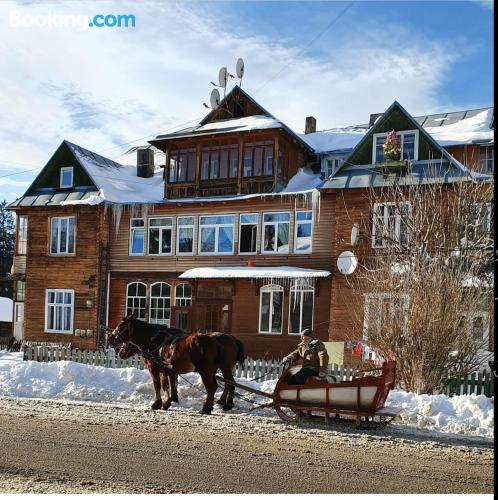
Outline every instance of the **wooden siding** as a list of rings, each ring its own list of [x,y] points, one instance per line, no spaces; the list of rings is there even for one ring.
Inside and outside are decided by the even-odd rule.
[[[371,204],[369,198],[371,194],[368,189],[345,189],[332,191],[328,194],[322,194],[322,199],[330,196],[333,200],[330,204],[334,222],[331,233],[331,248],[330,255],[332,263],[333,277],[331,281],[330,323],[329,332],[329,340],[334,341],[355,341],[363,339],[364,303],[364,294],[369,291],[367,286],[362,290],[353,291],[352,284],[348,282],[348,277],[340,273],[337,269],[337,259],[340,253],[348,250],[354,252],[358,259],[359,264],[365,265],[370,257],[381,250],[372,248],[371,236],[372,224]],[[358,223],[360,228],[360,235],[359,244],[351,246],[351,230],[354,223]],[[493,302],[490,298],[489,349],[493,351]],[[344,364],[356,364],[357,360],[351,356],[351,353],[345,353]],[[355,289],[359,284],[354,282]]]
[[[259,315],[260,299],[259,284],[252,280],[233,280],[234,292],[232,298],[217,302],[229,303],[231,310],[230,325],[229,332],[244,342],[247,355],[253,358],[278,359],[292,351],[300,340],[298,335],[292,335],[288,333],[289,325],[289,294],[287,289],[284,294],[282,334],[259,334]],[[110,327],[114,328],[126,314],[126,290],[127,284],[137,280],[146,284],[148,292],[152,283],[159,281],[165,281],[173,287],[177,284],[186,282],[166,278],[161,274],[140,278],[139,274],[134,273],[128,278],[111,278],[110,299]],[[330,279],[321,279],[315,289],[313,328],[316,335],[323,340],[328,340],[329,311],[330,299]],[[195,297],[190,314],[194,316],[199,305],[207,302]],[[147,309],[150,301],[147,300]]]
[[[319,214],[315,214],[317,219],[314,224],[313,250],[311,254],[293,254],[294,210],[312,209],[310,205],[304,204],[299,198],[278,196],[274,198],[264,197],[229,202],[187,203],[167,203],[154,206],[153,212],[149,212],[148,217],[171,216],[196,216],[195,245],[197,250],[198,216],[213,214],[236,214],[235,240],[235,255],[151,256],[129,256],[130,220],[130,210],[123,210],[119,230],[116,235],[115,227],[111,227],[111,271],[142,273],[150,272],[181,273],[194,267],[244,265],[251,260],[255,265],[278,266],[293,266],[323,270],[330,270],[332,262],[330,258],[331,244],[330,236],[334,222],[332,210],[331,197],[322,197]],[[290,236],[291,253],[274,255],[261,253],[262,224],[262,213],[267,212],[282,212],[291,211]],[[238,217],[240,213],[259,213],[259,230],[256,255],[238,255]],[[176,237],[176,226],[173,230],[173,242]],[[108,218],[113,216],[108,212]]]
[[[480,145],[463,145],[447,147],[445,149],[456,159],[467,167],[473,170],[481,171],[482,169],[480,158]]]
[[[25,302],[24,340],[35,341],[72,343],[76,347],[89,349],[97,347],[98,321],[100,303],[98,299],[99,290],[102,286],[102,271],[99,261],[105,241],[102,236],[107,233],[107,223],[103,220],[102,207],[75,206],[25,209],[19,214],[28,216],[29,238],[28,236]],[[45,333],[45,289],[71,289],[75,291],[74,329],[93,329],[93,337],[80,337],[73,334],[53,333]],[[50,218],[58,216],[76,216],[75,247],[75,254],[70,256],[54,256],[49,254]],[[87,309],[86,300],[93,300],[93,307]]]

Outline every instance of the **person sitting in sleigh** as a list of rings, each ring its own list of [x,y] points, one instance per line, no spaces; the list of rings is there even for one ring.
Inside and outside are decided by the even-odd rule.
[[[329,358],[325,345],[313,335],[311,328],[306,328],[301,333],[301,340],[296,349],[284,358],[282,362],[291,363],[299,359],[303,360],[302,368],[297,372],[289,377],[287,381],[288,385],[300,385],[305,384],[308,378],[312,376],[318,376],[324,378],[327,376],[327,369]]]

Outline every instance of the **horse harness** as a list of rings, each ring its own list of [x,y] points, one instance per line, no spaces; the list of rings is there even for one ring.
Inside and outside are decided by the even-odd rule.
[[[163,336],[165,331],[158,326],[157,325],[155,333],[150,340],[148,348],[143,349],[137,344],[129,339],[126,343],[134,345],[139,351],[141,356],[161,368],[171,370],[172,367],[171,360],[176,344],[181,340],[189,336],[188,334],[176,335],[166,330],[166,335]],[[132,322],[129,322],[123,330],[116,336],[116,340],[125,343],[121,338],[123,333],[130,331],[130,338],[132,337]],[[170,349],[170,356],[166,362],[163,361],[162,356],[163,349],[167,347]]]

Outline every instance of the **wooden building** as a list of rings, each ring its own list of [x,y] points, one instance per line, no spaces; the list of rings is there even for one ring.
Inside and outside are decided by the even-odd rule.
[[[337,269],[338,254],[351,248],[351,216],[371,217],[363,193],[374,185],[376,141],[388,131],[400,131],[415,168],[423,170],[426,159],[438,154],[455,175],[463,173],[459,162],[435,140],[396,103],[369,127],[357,129],[346,142],[345,130],[332,137],[341,147],[319,148],[332,134],[316,132],[310,116],[307,121],[307,134],[297,134],[254,101],[248,94],[236,85],[217,109],[208,114],[197,126],[154,138],[148,147],[137,148],[136,166],[122,165],[64,140],[23,198],[10,205],[19,218],[13,274],[16,278],[16,307],[24,312],[23,339],[36,341],[69,342],[81,348],[96,348],[103,342],[103,325],[115,326],[124,315],[132,313],[149,322],[174,326],[190,331],[227,331],[243,340],[249,355],[254,358],[283,356],[296,345],[300,331],[310,326],[321,340],[339,343],[352,335],[363,335],[352,326],[352,307],[344,277]],[[333,174],[324,178],[323,166],[334,157]],[[377,251],[366,242],[363,255]],[[453,146],[471,151],[474,146],[469,143]],[[165,153],[158,166],[154,151]]]

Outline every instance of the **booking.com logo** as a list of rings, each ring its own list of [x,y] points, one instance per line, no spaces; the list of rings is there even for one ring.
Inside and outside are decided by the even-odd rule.
[[[84,14],[66,14],[62,11],[48,11],[44,13],[35,14],[29,13],[23,13],[18,10],[11,10],[9,18],[9,26],[16,28],[75,28],[81,31],[87,30],[89,28],[135,28],[136,24],[135,14],[98,14],[91,16]]]

